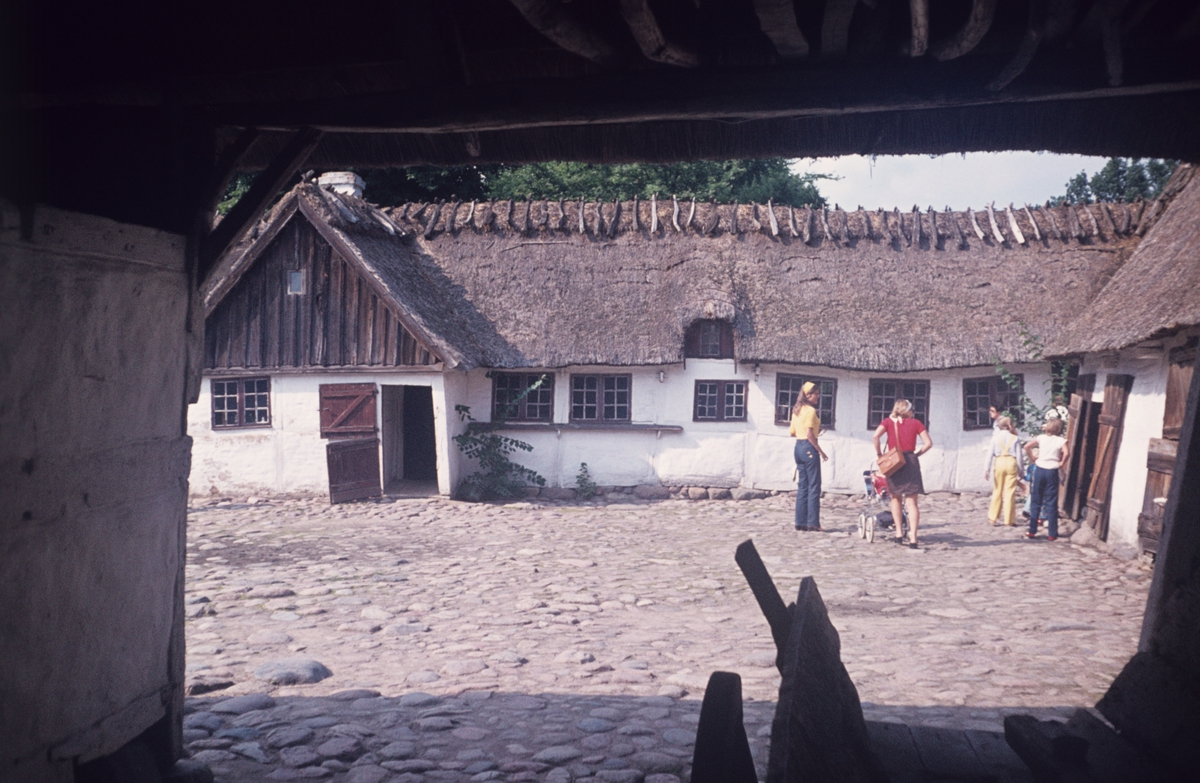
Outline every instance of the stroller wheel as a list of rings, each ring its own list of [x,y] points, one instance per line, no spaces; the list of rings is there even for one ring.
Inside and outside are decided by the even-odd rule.
[[[859,535],[861,539],[866,539],[866,513],[863,512],[859,514],[857,527]]]
[[[874,515],[868,515],[865,521],[866,530],[865,531],[865,537],[868,543],[873,543],[875,535],[875,520]]]

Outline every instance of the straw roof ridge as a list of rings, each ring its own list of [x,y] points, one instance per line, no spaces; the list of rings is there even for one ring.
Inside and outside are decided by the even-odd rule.
[[[988,213],[974,215],[986,237],[980,241],[967,213],[936,212],[936,232],[929,212],[871,213],[772,207],[777,235],[765,205],[718,205],[681,203],[677,222],[671,200],[657,202],[657,228],[647,202],[584,203],[581,233],[579,203],[521,202],[433,203],[380,209],[352,196],[332,198],[310,182],[293,189],[272,214],[277,222],[288,220],[287,201],[344,245],[407,313],[452,366],[510,368],[655,365],[682,362],[685,331],[698,319],[722,319],[732,323],[737,361],[813,365],[868,371],[908,372],[1033,361],[1022,341],[1022,322],[1044,339],[1056,337],[1085,307],[1134,250],[1139,213],[1122,205],[1110,230],[1101,209],[1090,205],[1096,228],[1075,208],[1036,209],[1039,242],[1023,209],[1012,215],[1026,242],[1017,242],[1006,211],[993,211],[1003,242],[996,242]],[[244,254],[279,230],[269,219]],[[1041,229],[1054,214],[1062,240]]]
[[[1116,350],[1200,324],[1200,177],[1195,177],[1195,166],[1182,163],[1164,188],[1163,194],[1146,211],[1151,217],[1143,239],[1131,257],[1113,276],[1080,316],[1048,346],[1053,356]]]
[[[602,240],[632,232],[648,238],[683,234],[710,237],[719,235],[760,233],[780,240],[799,239],[807,244],[836,246],[863,241],[944,250],[966,250],[977,242],[1012,249],[1051,243],[1089,243],[1114,241],[1137,232],[1149,214],[1142,202],[1082,204],[1053,207],[1024,205],[988,206],[979,211],[924,208],[857,210],[768,204],[724,204],[670,199],[656,200],[609,201],[563,200],[436,202],[409,203],[383,210],[395,223],[427,239],[442,236],[456,236],[464,230],[530,236],[577,234]]]

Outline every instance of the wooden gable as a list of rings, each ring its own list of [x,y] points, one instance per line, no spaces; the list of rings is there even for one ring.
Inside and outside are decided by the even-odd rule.
[[[299,212],[292,216],[206,319],[205,370],[245,370],[356,367],[427,366],[437,363],[440,359],[402,324],[398,309],[356,265],[343,259]]]

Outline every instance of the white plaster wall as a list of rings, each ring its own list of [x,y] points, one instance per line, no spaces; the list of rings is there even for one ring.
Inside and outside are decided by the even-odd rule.
[[[1125,351],[1117,357],[1117,361],[1102,363],[1095,357],[1087,357],[1079,373],[1097,375],[1093,401],[1103,402],[1105,377],[1110,374],[1127,374],[1135,377],[1127,403],[1120,445],[1115,466],[1109,516],[1108,543],[1124,543],[1136,545],[1138,517],[1142,510],[1147,476],[1147,462],[1150,438],[1162,438],[1162,427],[1165,410],[1165,396],[1168,367],[1165,352],[1158,356],[1142,354],[1140,359],[1136,351]]]
[[[193,493],[202,495],[214,492],[225,495],[268,495],[282,493],[327,494],[329,489],[325,446],[328,441],[320,437],[319,386],[323,384],[358,383],[423,386],[432,388],[435,425],[439,492],[450,493],[458,464],[452,469],[448,415],[457,422],[452,402],[447,403],[446,386],[462,386],[462,373],[404,372],[393,373],[281,374],[271,376],[271,427],[215,431],[211,426],[211,377],[205,377],[198,401],[188,410],[188,430],[193,439],[191,485]],[[381,427],[382,407],[377,405],[377,427]]]
[[[30,218],[31,235],[21,236],[22,217],[14,206],[0,200],[0,467],[0,497],[4,498],[0,542],[0,780],[29,782],[74,780],[73,764],[111,753],[164,717],[181,720],[183,695],[183,574],[189,442],[180,427],[186,394],[188,288],[183,237],[97,217],[38,206]]]
[[[556,370],[554,422],[569,423],[569,380],[572,373],[632,373],[632,422],[681,426],[683,433],[609,432],[563,429],[511,429],[505,433],[531,444],[534,452],[515,454],[516,461],[539,472],[550,486],[573,486],[582,461],[598,484],[624,486],[647,483],[757,488],[780,490],[793,489],[794,443],[786,426],[773,422],[776,373],[807,374],[838,379],[834,429],[823,434],[820,443],[831,459],[822,466],[825,490],[855,493],[862,490],[862,473],[874,461],[873,430],[867,428],[869,380],[883,374],[778,365],[761,365],[756,379],[754,366],[723,360],[688,360],[686,364],[644,368],[598,367]],[[921,459],[926,490],[987,491],[991,487],[983,476],[991,430],[962,430],[962,379],[992,375],[992,367],[910,374],[896,377],[931,381],[930,430],[935,448]],[[694,381],[738,379],[748,381],[747,422],[692,422]],[[467,373],[464,398],[476,420],[489,421],[492,383],[484,369]],[[1036,402],[1043,403],[1049,378],[1048,364],[1013,366],[1011,371],[1024,374],[1025,387]]]

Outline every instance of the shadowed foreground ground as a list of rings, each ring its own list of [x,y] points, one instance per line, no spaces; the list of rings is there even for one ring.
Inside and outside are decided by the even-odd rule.
[[[1009,711],[1054,715],[1094,704],[1135,648],[1150,571],[1058,541],[1026,541],[1018,530],[986,526],[983,498],[940,494],[926,499],[919,552],[851,535],[860,500],[828,497],[824,506],[826,533],[804,535],[791,530],[791,500],[782,496],[756,501],[670,501],[593,506],[519,503],[496,507],[424,498],[331,507],[319,500],[197,507],[190,517],[188,588],[189,685],[188,750],[212,765],[220,781],[322,777],[346,781],[533,780],[673,781],[687,778],[703,686],[712,670],[736,671],[743,677],[747,730],[761,772],[778,682],[770,633],[732,559],[735,545],[751,536],[787,600],[805,575],[814,575],[842,641],[842,655],[872,721],[970,730],[971,742],[989,744]],[[274,685],[254,675],[261,666],[298,658],[316,660],[333,674],[314,684]],[[221,705],[226,698],[268,693],[274,704],[258,698]]]

